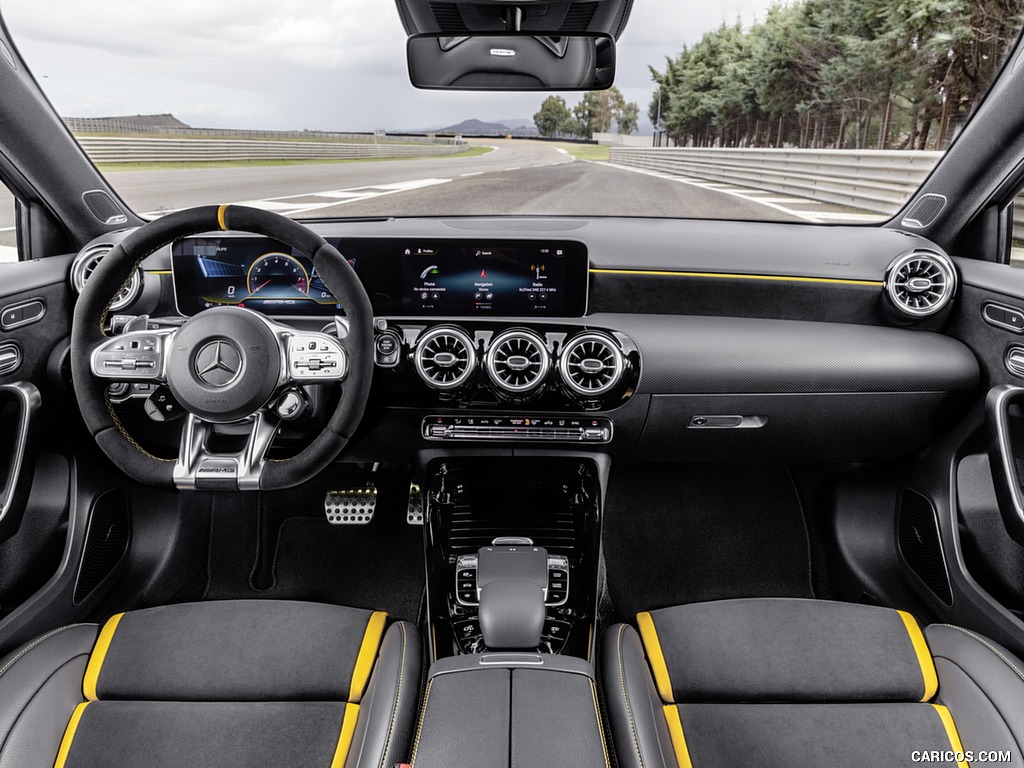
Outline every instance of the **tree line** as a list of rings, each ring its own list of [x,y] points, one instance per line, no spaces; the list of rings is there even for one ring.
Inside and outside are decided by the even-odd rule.
[[[594,133],[610,133],[613,126],[619,134],[631,134],[637,129],[639,117],[639,107],[636,102],[626,102],[620,90],[614,86],[608,90],[587,92],[571,110],[562,96],[550,96],[545,99],[538,112],[532,117],[541,136],[547,137],[570,136],[591,139]]]
[[[678,145],[887,149],[944,149],[982,96],[1019,32],[1024,14],[1024,0],[800,0],[771,7],[763,20],[749,28],[725,23],[665,62],[664,70],[649,68],[657,86],[649,107],[650,121]]]

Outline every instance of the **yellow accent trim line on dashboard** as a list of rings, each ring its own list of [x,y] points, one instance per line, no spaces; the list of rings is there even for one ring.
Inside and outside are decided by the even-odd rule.
[[[638,613],[636,618],[641,637],[656,684],[659,693],[664,702],[674,702],[673,690],[668,669],[661,648],[654,622],[649,612]]]
[[[98,700],[97,687],[100,672],[116,629],[125,613],[120,613],[110,617],[101,630],[89,660],[83,682],[83,693],[86,699],[90,701]]]
[[[74,710],[64,733],[54,765],[54,768],[64,768],[68,756],[71,748],[78,725],[86,708],[91,702],[87,701],[79,704]]]
[[[228,228],[225,217],[228,206],[229,205],[226,204],[219,206],[217,216],[218,222],[220,229],[224,231],[228,231]]]
[[[738,279],[749,280],[833,284],[883,287],[884,283],[880,281],[834,278],[827,278],[798,276],[704,272],[656,270],[610,269],[592,268],[588,272],[595,274],[632,275],[684,277],[697,277],[723,279]]]
[[[677,762],[678,768],[692,768],[692,764],[681,723],[680,716],[676,705],[664,705],[664,711]]]
[[[935,695],[938,688],[938,681],[933,659],[917,620],[913,615],[905,611],[897,611],[905,626],[913,646],[915,654],[920,666],[924,683],[924,693],[920,701],[928,703]]]
[[[359,713],[359,705],[352,703],[346,703],[338,744],[330,768],[343,768],[351,747]]]
[[[374,665],[383,634],[387,619],[387,612],[375,611],[369,618],[354,668],[349,696],[349,701],[353,703],[359,703],[364,692]]]
[[[932,704],[939,716],[941,720],[950,743],[951,749],[958,758],[964,756],[964,749],[954,722],[950,712],[945,706]],[[960,768],[969,768],[969,763],[964,759],[958,759],[956,765]]]

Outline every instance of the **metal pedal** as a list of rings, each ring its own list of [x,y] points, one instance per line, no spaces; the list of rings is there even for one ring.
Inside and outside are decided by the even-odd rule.
[[[409,496],[407,510],[407,523],[410,525],[423,525],[424,519],[421,489],[418,483],[412,482],[409,488]]]
[[[333,525],[358,525],[371,523],[377,502],[378,488],[370,486],[361,488],[334,490],[328,491],[325,495],[324,503],[327,522]]]

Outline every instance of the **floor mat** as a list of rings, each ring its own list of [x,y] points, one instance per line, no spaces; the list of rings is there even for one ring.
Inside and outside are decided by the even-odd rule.
[[[631,620],[638,611],[705,600],[762,596],[813,597],[807,529],[798,497],[784,465],[622,465],[613,466],[605,505],[603,539],[609,593],[617,620]]]
[[[323,500],[326,490],[360,486],[368,475],[352,468],[339,468],[295,490],[255,494],[233,494],[214,497],[209,545],[207,599],[267,598],[311,600],[386,611],[394,618],[417,621],[424,585],[423,528],[406,524],[409,478],[401,473],[377,472],[378,504],[370,524],[329,526],[323,515]]]

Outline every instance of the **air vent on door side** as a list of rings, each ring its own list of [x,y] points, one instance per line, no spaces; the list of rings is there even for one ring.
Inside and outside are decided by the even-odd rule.
[[[899,257],[891,263],[885,278],[885,288],[888,298],[899,312],[912,318],[923,318],[936,314],[949,304],[956,292],[957,280],[955,268],[947,257],[931,251],[915,251]]]
[[[71,267],[70,276],[72,286],[76,292],[80,294],[86,282],[98,266],[101,260],[112,250],[113,246],[109,244],[98,244],[83,250],[75,259]],[[130,278],[116,295],[110,305],[111,310],[118,311],[127,307],[137,299],[141,291],[143,282],[141,271],[137,269],[132,274]]]
[[[624,371],[624,358],[617,344],[604,334],[588,332],[578,335],[565,344],[559,359],[558,367],[563,383],[574,393],[583,397],[594,397],[607,393],[618,384]]]
[[[456,389],[466,383],[472,374],[476,363],[476,355],[473,342],[465,332],[455,327],[443,326],[428,330],[419,338],[414,356],[414,362],[417,373],[428,386],[443,391]]]
[[[522,330],[511,330],[500,334],[492,340],[484,359],[485,367],[489,378],[494,385],[505,392],[516,395],[524,395],[537,389],[543,382],[550,368],[550,356],[543,340],[534,333]]]
[[[96,498],[93,503],[84,550],[73,597],[74,604],[79,604],[86,598],[111,574],[127,552],[131,536],[131,525],[127,497],[123,489],[113,489]]]
[[[944,559],[935,510],[929,499],[916,491],[905,489],[900,498],[898,513],[898,544],[900,552],[910,567],[944,604],[951,606],[954,602]]]

